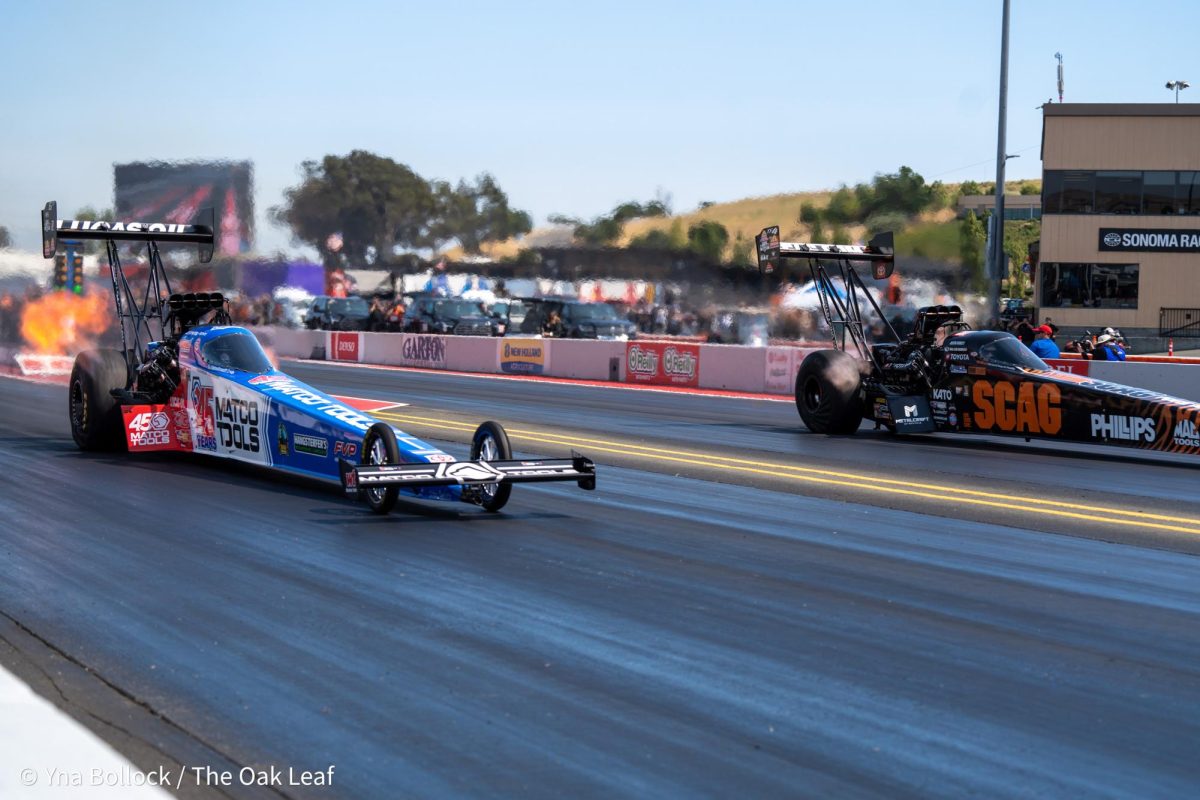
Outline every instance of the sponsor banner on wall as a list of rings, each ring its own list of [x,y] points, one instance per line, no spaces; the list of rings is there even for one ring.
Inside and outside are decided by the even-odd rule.
[[[787,393],[793,390],[794,383],[794,374],[797,367],[794,355],[797,348],[787,347],[768,347],[766,352],[765,369],[765,390],[769,393]]]
[[[700,345],[669,342],[653,342],[635,341],[626,343],[626,382],[693,387],[698,387],[700,351]]]
[[[360,362],[362,358],[362,334],[358,332],[352,332],[330,331],[328,335],[327,352],[328,356],[327,360]]]
[[[437,335],[408,333],[403,335],[401,346],[401,365],[405,366],[442,369],[447,369],[446,352],[446,337]]]
[[[1152,252],[1175,253],[1200,253],[1200,230],[1192,229],[1099,228],[1099,250],[1103,252]]]
[[[504,338],[499,349],[499,368],[502,373],[544,375],[550,368],[549,342],[542,339],[512,339]]]
[[[1047,365],[1058,371],[1084,376],[1088,376],[1090,361],[1083,359],[1044,359]]]

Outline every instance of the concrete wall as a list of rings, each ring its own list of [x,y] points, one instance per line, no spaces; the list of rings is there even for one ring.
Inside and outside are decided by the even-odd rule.
[[[357,347],[342,352],[358,356],[347,359],[366,363],[486,373],[501,373],[501,347],[513,339],[385,333],[339,334],[357,337]],[[784,395],[792,395],[795,374],[810,349],[786,347],[753,347],[699,344],[698,384],[700,388]],[[1094,378],[1156,391],[1200,403],[1200,364],[1173,363],[1168,359],[1157,361],[1095,362],[1076,359],[1062,362],[1063,367]],[[627,381],[626,342],[540,339],[545,351],[540,375],[598,381]],[[329,345],[331,335],[327,332],[263,328],[254,329],[261,342],[281,358],[311,358],[315,353],[327,357],[334,351]]]

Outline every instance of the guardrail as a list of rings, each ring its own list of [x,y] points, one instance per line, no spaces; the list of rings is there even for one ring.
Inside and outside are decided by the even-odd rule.
[[[801,362],[815,347],[778,346],[754,347],[657,340],[620,341],[438,335],[432,334],[337,332],[258,328],[255,332],[278,356],[495,374],[532,375],[647,385],[726,390],[791,396]],[[1200,401],[1200,360],[1142,356],[1123,362],[1091,361],[1068,355],[1050,362],[1052,366],[1073,373]]]

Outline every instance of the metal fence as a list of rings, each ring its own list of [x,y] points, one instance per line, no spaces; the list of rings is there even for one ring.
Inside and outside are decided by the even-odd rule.
[[[1159,337],[1177,337],[1182,338],[1193,337],[1200,338],[1200,308],[1160,308]]]

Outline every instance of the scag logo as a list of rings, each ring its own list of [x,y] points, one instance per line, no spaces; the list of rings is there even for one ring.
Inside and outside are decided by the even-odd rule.
[[[985,381],[978,381],[973,385],[972,396],[975,408],[973,419],[975,426],[983,430],[997,429],[1006,432],[1028,433],[1052,435],[1059,433],[1062,425],[1061,396],[1059,386],[1051,384],[1022,383],[1018,386],[1008,382],[998,382],[994,385]]]

